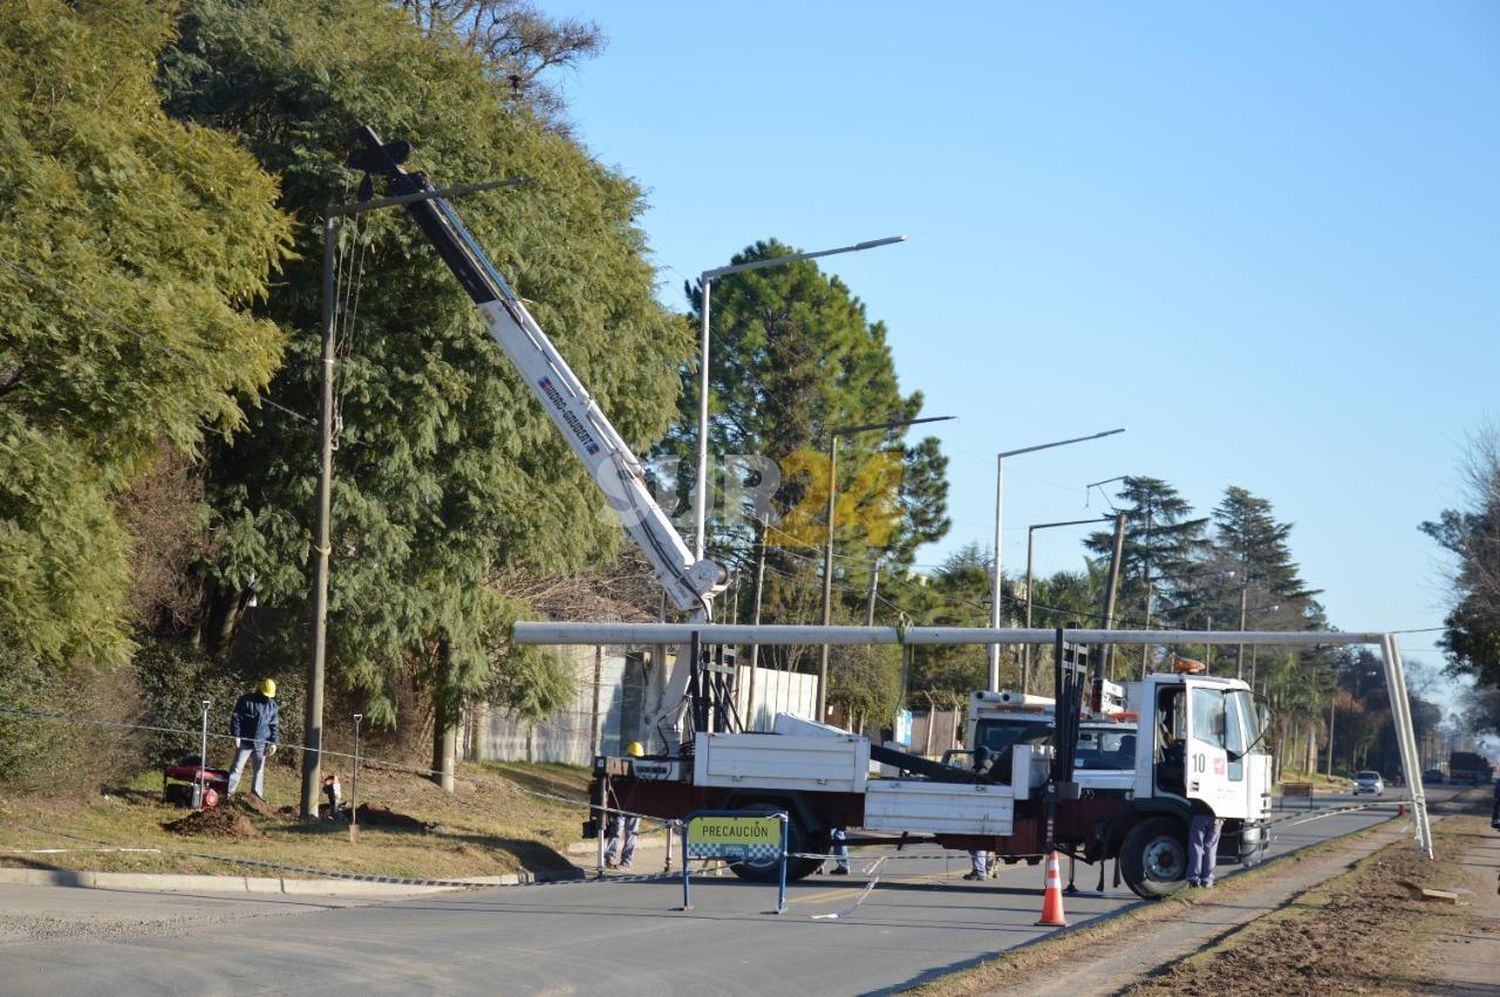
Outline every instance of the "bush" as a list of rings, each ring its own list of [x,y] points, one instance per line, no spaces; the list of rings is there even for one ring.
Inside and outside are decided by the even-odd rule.
[[[59,668],[44,666],[39,660],[20,651],[17,643],[6,641],[0,655],[0,703],[10,709],[47,715],[34,717],[10,713],[0,714],[0,782],[22,789],[98,785],[138,766],[141,746],[140,735],[128,726],[138,698],[128,670],[74,664]]]

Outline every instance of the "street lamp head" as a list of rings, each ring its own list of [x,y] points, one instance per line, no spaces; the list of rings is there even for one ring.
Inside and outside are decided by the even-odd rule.
[[[909,238],[905,235],[896,236],[860,242],[852,247],[852,251],[861,251],[906,241]]]

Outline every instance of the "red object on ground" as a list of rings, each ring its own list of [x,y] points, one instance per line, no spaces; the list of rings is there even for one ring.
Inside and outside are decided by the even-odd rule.
[[[229,773],[225,770],[205,768],[195,765],[169,765],[164,768],[163,773],[164,782],[172,780],[189,783],[197,783],[201,770],[205,786],[213,789],[221,794],[227,794],[227,786]]]

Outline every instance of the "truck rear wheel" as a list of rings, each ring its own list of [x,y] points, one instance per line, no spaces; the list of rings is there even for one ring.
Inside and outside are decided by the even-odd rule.
[[[758,811],[773,810],[785,810],[788,814],[787,846],[790,854],[795,855],[809,852],[808,834],[793,808],[780,801],[757,801],[743,805],[745,809]],[[730,867],[736,876],[744,880],[763,883],[774,883],[780,880],[780,859],[736,861]],[[824,862],[819,859],[790,857],[787,861],[787,882],[800,880],[816,872]]]
[[[1118,856],[1121,873],[1132,892],[1145,899],[1159,899],[1176,893],[1184,887],[1187,862],[1186,827],[1179,821],[1165,817],[1152,817],[1138,823],[1126,834]]]

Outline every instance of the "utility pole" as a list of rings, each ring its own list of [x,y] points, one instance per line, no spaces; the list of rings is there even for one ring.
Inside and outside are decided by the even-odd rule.
[[[753,623],[760,626],[765,571],[766,551],[766,538],[768,530],[768,515],[762,515],[754,592]],[[759,651],[759,642],[751,644],[750,671],[747,692],[747,721],[754,730],[756,712],[756,671],[758,667]]]
[[[1146,587],[1145,598],[1145,617],[1142,629],[1150,631],[1153,588],[1150,567],[1150,550],[1149,546],[1144,549],[1143,563]],[[1143,644],[1140,671],[1140,679],[1144,682],[1149,668],[1149,661],[1152,649],[1150,644]],[[1152,507],[1148,506],[1146,510],[1146,526],[1145,537],[1149,539],[1153,531]]]
[[[313,641],[310,655],[305,706],[300,816],[304,820],[317,820],[326,661],[326,633],[330,540],[331,486],[333,446],[335,336],[334,332],[335,294],[334,246],[337,215],[331,210],[324,220],[324,278],[322,312],[320,441],[315,536],[312,553],[313,596],[312,603]]]
[[[493,181],[329,206],[326,210],[323,228],[324,250],[324,274],[322,312],[320,438],[315,535],[310,559],[313,582],[311,601],[312,642],[307,678],[300,816],[304,820],[318,820],[326,658],[326,634],[330,553],[331,484],[333,449],[336,287],[334,246],[338,219],[381,208],[528,183],[526,178]]]
[[[871,558],[870,580],[867,601],[866,626],[874,627],[875,606],[880,564],[880,557],[876,555]]]
[[[1248,586],[1249,580],[1248,571],[1242,565],[1245,575],[1242,581],[1241,591],[1239,628],[1241,632],[1245,631],[1247,622]],[[1240,679],[1244,678],[1244,657],[1245,645],[1241,642],[1238,646],[1237,659],[1237,670],[1236,677]]]
[[[1106,593],[1106,600],[1104,616],[1104,626],[1106,630],[1113,628],[1122,564],[1126,517],[1126,513],[1117,513],[1115,517],[1115,525],[1110,569]],[[1113,645],[1109,645],[1105,648],[1107,677],[1113,681]]]

